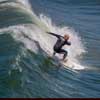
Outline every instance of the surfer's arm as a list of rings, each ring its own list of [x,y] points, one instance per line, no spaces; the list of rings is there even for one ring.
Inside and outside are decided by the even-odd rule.
[[[71,42],[66,41],[67,46],[68,45],[71,45]]]
[[[51,32],[47,32],[47,33],[57,37],[58,38],[63,37],[61,36]]]

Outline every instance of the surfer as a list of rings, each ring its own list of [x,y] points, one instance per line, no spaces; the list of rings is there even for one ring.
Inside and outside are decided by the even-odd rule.
[[[55,53],[63,54],[63,59],[61,59],[65,62],[66,62],[65,58],[67,57],[68,52],[65,50],[61,48],[65,45],[72,45],[70,44],[72,43],[68,42],[69,38],[69,35],[66,34],[63,36],[50,32],[47,32],[47,33],[57,37],[58,39],[53,48],[54,52],[53,55],[57,54]]]

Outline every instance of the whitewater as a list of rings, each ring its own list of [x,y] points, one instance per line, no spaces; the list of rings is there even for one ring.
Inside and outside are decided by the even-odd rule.
[[[67,46],[63,47],[67,50],[68,50],[68,60],[69,58],[71,60],[70,64],[67,64],[70,66],[72,62],[77,63],[75,66],[75,69],[78,69],[78,66],[80,66],[79,68],[80,70],[82,66],[82,69],[84,69],[82,65],[81,67],[79,60],[78,62],[77,56],[79,56],[83,53],[85,52],[85,48],[82,43],[81,38],[78,34],[78,32],[74,32],[76,31],[74,29],[67,26],[63,27],[57,26],[53,23],[52,24],[52,20],[46,16],[42,14],[40,14],[39,18],[34,12],[31,7],[31,6],[28,1],[29,0],[25,0],[21,1],[20,0],[16,1],[18,2],[17,4],[13,2],[14,3],[7,3],[6,6],[22,8],[20,9],[23,10],[27,11],[27,13],[29,13],[34,23],[34,24],[25,25],[23,24],[24,25],[11,26],[7,28],[2,29],[1,32],[2,30],[5,31],[13,31],[14,33],[13,37],[17,40],[23,42],[27,49],[29,49],[36,53],[38,53],[38,48],[35,43],[32,43],[34,42],[30,40],[32,40],[37,41],[43,50],[49,55],[53,54],[53,45],[55,44],[56,40],[57,39],[47,34],[46,32],[53,32],[55,33],[63,36],[65,34],[69,34],[70,36],[69,42],[70,40],[72,44],[71,47],[68,48]],[[61,58],[61,54],[60,57],[58,54],[58,58],[59,57]],[[0,6],[4,6],[6,5],[2,5]],[[22,6],[23,4],[24,6],[24,7]],[[27,37],[24,36],[26,35]]]

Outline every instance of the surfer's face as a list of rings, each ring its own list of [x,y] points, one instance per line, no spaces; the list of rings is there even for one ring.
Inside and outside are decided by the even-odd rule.
[[[69,39],[69,36],[68,35],[64,35],[64,39],[67,40]]]

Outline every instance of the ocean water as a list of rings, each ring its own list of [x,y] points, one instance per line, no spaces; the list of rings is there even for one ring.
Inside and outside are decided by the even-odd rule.
[[[0,0],[0,98],[31,98],[100,98],[100,1],[98,0]],[[53,46],[57,39],[46,33],[48,31],[54,32],[61,35],[68,34],[70,35],[70,40],[72,45],[70,47],[66,46],[64,47],[68,52],[68,59],[72,61],[65,67],[59,60],[55,60],[63,55],[55,55],[58,57],[53,59],[51,56],[53,52]],[[69,67],[74,63],[74,68]]]

